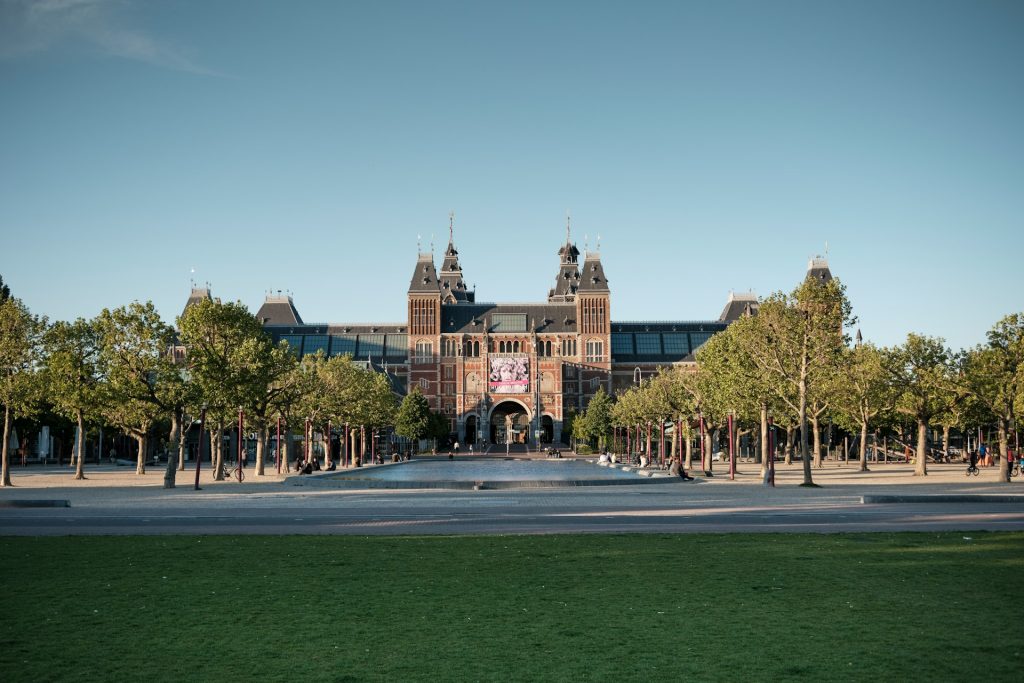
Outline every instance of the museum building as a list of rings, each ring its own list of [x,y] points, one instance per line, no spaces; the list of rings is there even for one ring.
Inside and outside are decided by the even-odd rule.
[[[567,230],[565,242],[558,251],[558,271],[545,301],[534,303],[484,303],[468,288],[451,234],[439,271],[432,253],[419,253],[407,292],[407,320],[397,323],[345,324],[305,324],[289,295],[268,295],[256,315],[275,340],[286,340],[299,356],[323,352],[327,357],[348,354],[357,362],[388,375],[400,396],[417,386],[433,408],[450,418],[452,436],[463,444],[544,443],[569,441],[562,425],[570,411],[581,412],[601,386],[611,395],[651,376],[661,368],[694,362],[695,350],[739,317],[756,314],[758,303],[754,293],[731,294],[718,320],[621,322],[612,319],[610,290],[599,251],[587,251],[582,259]],[[825,260],[812,259],[807,275],[830,278]],[[210,296],[208,289],[193,289],[191,300]]]

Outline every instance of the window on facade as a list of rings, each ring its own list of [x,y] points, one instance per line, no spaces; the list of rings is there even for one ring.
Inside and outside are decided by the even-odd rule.
[[[474,341],[473,344],[473,356],[475,357],[479,357],[480,355],[480,342],[478,341]]]
[[[665,354],[684,355],[689,354],[689,342],[685,333],[666,333],[662,335]]]
[[[301,354],[303,337],[300,335],[285,335],[280,338],[287,342],[292,352],[297,356]]]
[[[384,356],[384,334],[360,334],[358,341],[358,353],[356,357],[360,359],[364,359],[368,357],[377,358]]]
[[[712,335],[712,333],[706,332],[690,332],[691,349],[695,351],[709,339]]]
[[[426,392],[429,388],[429,382],[426,378],[421,378],[419,381],[419,385],[422,391]]]
[[[453,366],[444,366],[444,375],[446,379],[452,379],[454,376],[454,370]]]
[[[386,355],[390,358],[404,360],[407,356],[408,339],[406,334],[387,334],[385,348]]]
[[[633,334],[621,333],[617,334],[613,333],[611,336],[612,355],[634,355],[633,342]]]
[[[325,335],[307,335],[304,340],[303,347],[303,355],[312,355],[321,350],[326,356],[328,349],[328,345],[329,337]]]
[[[414,362],[421,363],[433,362],[433,354],[432,343],[428,341],[417,341],[415,348]]]
[[[562,339],[562,355],[565,356],[572,357],[576,356],[576,343],[575,339]]]
[[[656,333],[639,333],[635,335],[637,352],[638,355],[661,355],[660,340],[660,335]]]
[[[513,353],[518,353],[519,351],[519,341],[514,341],[512,344],[513,347],[512,350]]]
[[[346,355],[354,356],[356,352],[356,335],[331,335],[331,356]],[[403,350],[403,355],[405,355]]]
[[[590,380],[590,390],[596,392],[600,386],[601,382],[600,378],[595,377]]]
[[[599,362],[603,361],[603,342],[600,340],[593,339],[586,342],[586,361],[591,362]]]
[[[527,314],[519,314],[496,313],[491,316],[491,329],[495,332],[525,332],[527,328]]]

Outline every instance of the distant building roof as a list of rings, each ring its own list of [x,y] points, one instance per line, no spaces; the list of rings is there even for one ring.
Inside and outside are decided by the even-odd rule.
[[[429,253],[420,253],[411,280],[409,288],[409,293],[418,294],[440,294],[440,285],[433,260],[433,255]]]
[[[190,306],[194,305],[203,300],[212,300],[211,292],[209,287],[192,287],[190,295],[182,311],[182,317]]]
[[[265,325],[302,325],[303,322],[295,307],[291,295],[272,295],[268,294],[256,315],[257,319]]]
[[[603,270],[603,266],[600,259],[600,252],[587,252],[585,256],[585,261],[581,269],[579,291],[582,292],[609,292],[608,281]]]
[[[576,332],[576,308],[574,304],[511,304],[474,303],[442,306],[442,319],[441,334],[461,333],[466,334],[501,333],[494,318],[495,314],[522,315],[524,324],[521,332],[553,333]]]
[[[830,281],[833,277],[830,271],[827,259],[818,256],[809,260],[807,274],[806,278],[814,279],[822,283]]]
[[[719,318],[719,321],[730,323],[742,317],[749,317],[757,314],[759,307],[759,303],[757,297],[753,292],[739,293],[730,292],[729,298]]]

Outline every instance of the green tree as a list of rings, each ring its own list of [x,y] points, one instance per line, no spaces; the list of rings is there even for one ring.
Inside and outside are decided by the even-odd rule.
[[[418,387],[414,387],[403,399],[395,420],[395,432],[400,436],[416,442],[428,437],[430,426],[430,410],[428,402],[421,392]]]
[[[903,345],[884,351],[884,366],[896,394],[895,411],[915,420],[917,426],[915,475],[923,476],[927,475],[927,431],[929,423],[944,410],[944,396],[955,388],[951,377],[950,352],[945,348],[943,339],[922,336],[911,333]]]
[[[26,417],[34,413],[42,394],[42,388],[38,371],[42,356],[42,336],[46,326],[46,321],[31,314],[21,301],[9,297],[8,291],[0,301],[0,402],[4,407],[4,419],[2,453],[2,474],[0,478],[0,486],[12,486],[9,468],[9,444],[12,419],[18,417]],[[4,294],[5,286],[1,286],[0,294]]]
[[[1013,314],[1002,318],[988,333],[988,344],[971,350],[964,356],[962,380],[970,394],[978,400],[993,417],[997,425],[1000,456],[999,478],[1003,481],[1010,481],[1010,471],[1006,457],[1009,447],[1009,429],[1016,415],[1021,414],[1016,410],[1022,391],[1024,360],[1024,314]]]
[[[614,399],[605,392],[603,387],[599,387],[597,391],[588,404],[585,414],[584,422],[586,439],[596,441],[598,448],[603,451],[606,447],[607,436],[612,426],[612,409],[614,405]]]
[[[834,393],[837,410],[836,416],[838,424],[852,432],[859,432],[858,447],[858,467],[860,471],[867,471],[867,440],[874,418],[891,407],[895,399],[890,377],[885,368],[883,352],[872,344],[862,344],[844,353],[842,380],[835,383]]]
[[[58,411],[76,422],[77,430],[75,447],[78,454],[75,480],[85,479],[84,468],[85,419],[99,417],[100,411],[99,393],[101,387],[100,364],[100,336],[95,322],[80,318],[71,323],[60,321],[51,326],[44,335],[45,361],[45,380],[49,395]]]
[[[838,366],[842,350],[848,344],[843,329],[855,322],[844,288],[837,278],[824,283],[808,278],[790,294],[775,293],[762,302],[757,315],[761,334],[744,337],[745,350],[760,372],[767,376],[776,398],[794,412],[800,431],[800,451],[803,462],[803,485],[813,485],[808,438],[808,407],[816,397],[819,403],[818,410],[828,398],[824,389]]]
[[[222,434],[226,425],[234,424],[239,410],[256,403],[256,397],[265,392],[269,381],[259,362],[267,357],[270,341],[258,320],[239,302],[227,303],[211,300],[204,300],[188,307],[178,322],[182,342],[187,348],[186,362],[190,375],[198,390],[197,399],[206,410],[211,429],[213,452],[213,472],[215,480],[223,480]]]
[[[3,303],[7,301],[11,298],[11,294],[8,285],[4,283],[2,276],[0,276],[0,303]]]
[[[100,372],[106,378],[100,395],[105,418],[134,438],[138,445],[137,474],[144,474],[149,435],[153,425],[163,417],[170,417],[172,422],[171,442],[177,441],[180,424],[180,408],[184,403],[186,392],[185,381],[171,351],[175,340],[174,330],[162,321],[151,301],[145,304],[135,303],[112,310],[104,309],[95,321],[100,342]],[[164,487],[173,488],[176,462],[169,462]]]

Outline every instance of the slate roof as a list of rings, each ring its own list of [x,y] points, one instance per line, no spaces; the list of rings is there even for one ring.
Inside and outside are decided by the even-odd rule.
[[[559,272],[556,278],[555,287],[549,290],[548,301],[552,303],[568,303],[573,302],[580,283],[580,276],[578,266],[578,259],[579,251],[567,236],[567,241],[558,251],[560,262]]]
[[[475,297],[475,293],[468,290],[464,281],[461,266],[458,259],[458,253],[451,240],[446,250],[440,273],[440,288],[446,303],[465,302],[472,302]]]
[[[481,334],[485,332],[492,332],[493,324],[491,316],[496,313],[518,313],[527,315],[526,333],[530,333],[535,329],[539,333],[552,333],[575,332],[577,328],[575,304],[514,304],[468,303],[464,304],[442,306],[442,334]]]
[[[267,295],[264,302],[256,314],[257,319],[265,325],[302,325],[303,323],[290,295]]]
[[[608,284],[598,252],[587,252],[583,266],[581,269],[579,291],[582,292],[609,292]]]
[[[409,293],[428,294],[440,294],[440,285],[434,263],[432,254],[420,253],[410,282]]]
[[[816,280],[821,283],[825,283],[833,279],[833,277],[830,271],[827,259],[819,257],[816,257],[809,260],[807,274],[807,278]]]
[[[759,308],[759,304],[756,295],[751,292],[737,294],[731,292],[727,302],[719,318],[719,321],[726,322],[733,322],[742,317],[747,317],[756,315]]]
[[[190,295],[182,311],[182,317],[189,307],[203,300],[212,300],[212,296],[208,287],[196,288],[198,287],[192,287]]]

